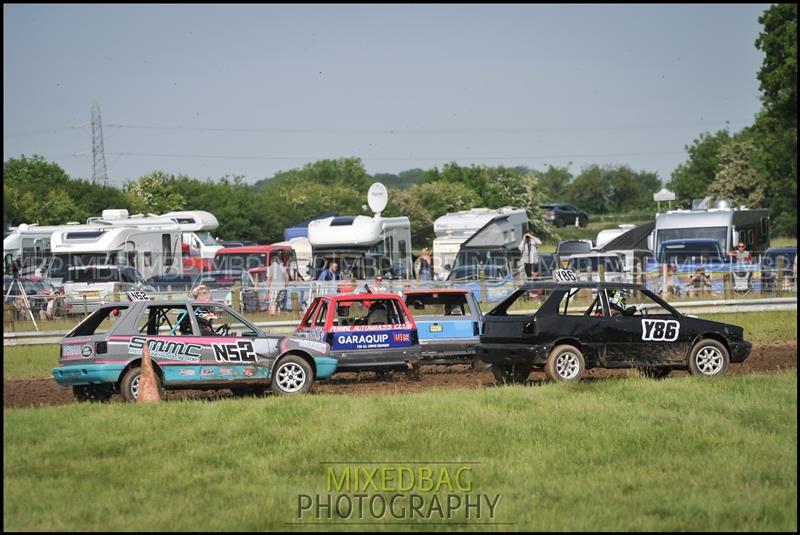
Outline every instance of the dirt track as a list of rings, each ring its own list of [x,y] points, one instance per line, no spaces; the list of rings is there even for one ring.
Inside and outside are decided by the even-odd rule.
[[[315,384],[313,392],[331,394],[368,394],[379,393],[386,394],[416,392],[434,388],[474,388],[489,387],[495,383],[492,374],[485,370],[476,371],[465,365],[447,367],[435,366],[424,368],[420,380],[415,380],[404,373],[395,373],[392,379],[378,379],[372,372],[336,374],[332,379]],[[4,380],[4,408],[76,403],[71,389],[57,385],[52,379]],[[730,373],[736,374],[775,371],[779,369],[797,368],[797,342],[776,343],[755,345],[745,364],[731,364]],[[166,393],[166,399],[219,399],[233,397],[229,390],[201,391],[186,390]],[[607,377],[624,377],[631,370],[610,370],[596,369],[587,371],[588,378]],[[534,383],[544,380],[543,372],[532,372],[531,379]],[[122,402],[121,396],[114,396],[111,402]],[[688,373],[674,371],[671,376],[680,376]]]

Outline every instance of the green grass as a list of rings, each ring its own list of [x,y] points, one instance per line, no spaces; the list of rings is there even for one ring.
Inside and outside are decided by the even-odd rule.
[[[781,341],[797,341],[797,311],[775,312],[767,311],[762,312],[735,313],[729,314],[704,314],[698,316],[706,319],[739,325],[745,328],[745,339],[754,343],[761,343]],[[43,345],[19,346],[9,346],[4,348],[3,365],[3,380],[16,379],[45,378],[52,377],[52,368],[58,366],[59,347],[53,343]]]
[[[313,396],[241,400],[169,402],[152,405],[84,404],[4,411],[4,530],[304,530],[331,527],[296,523],[298,494],[326,494],[325,462],[408,462],[412,468],[432,462],[471,462],[471,478],[474,494],[500,495],[494,525],[372,525],[336,524],[334,528],[369,530],[431,529],[687,531],[702,530],[796,530],[797,496],[797,375],[795,371],[704,380],[693,376],[663,381],[630,378],[589,383],[465,390],[435,390],[413,395],[377,396]],[[431,493],[417,492],[429,501]],[[468,521],[459,513],[454,521]]]

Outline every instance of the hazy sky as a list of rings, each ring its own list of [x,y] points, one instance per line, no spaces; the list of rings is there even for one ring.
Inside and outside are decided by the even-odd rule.
[[[202,179],[240,174],[251,182],[323,158],[361,157],[369,174],[439,166],[448,163],[544,167],[569,165],[575,175],[587,164],[627,164],[637,170],[655,171],[663,181],[687,157],[683,148],[702,132],[749,125],[760,108],[757,74],[764,56],[753,44],[762,28],[757,18],[769,5],[223,5],[3,5],[4,159],[37,153],[62,166],[73,178],[92,176],[92,100],[100,104],[108,176],[117,185],[157,169]]]

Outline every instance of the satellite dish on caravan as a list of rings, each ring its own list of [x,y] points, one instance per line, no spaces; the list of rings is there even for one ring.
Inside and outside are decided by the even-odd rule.
[[[380,216],[381,211],[386,207],[388,200],[388,192],[385,186],[379,182],[374,182],[368,190],[368,203],[370,208],[375,214],[375,216]]]

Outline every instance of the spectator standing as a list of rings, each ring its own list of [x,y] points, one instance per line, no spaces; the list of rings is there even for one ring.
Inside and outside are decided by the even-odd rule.
[[[542,242],[529,231],[524,234],[524,236],[518,247],[522,254],[522,261],[524,265],[525,273],[527,278],[531,278],[538,275],[539,270],[538,265],[539,260],[537,247],[541,245]]]
[[[711,286],[711,279],[710,275],[706,274],[703,267],[697,267],[695,273],[691,278],[689,282],[689,297],[693,297],[698,294],[702,295],[708,290],[710,294]]]
[[[677,267],[672,264],[667,264],[666,269],[666,275],[662,270],[662,275],[659,280],[657,288],[657,294],[662,295],[669,294],[675,296],[681,296],[681,288],[680,283],[676,274]]]
[[[276,315],[281,308],[280,297],[282,293],[285,297],[285,292],[288,280],[288,273],[278,256],[274,256],[271,264],[268,270],[267,274],[269,290],[269,315]]]
[[[420,255],[415,263],[415,270],[418,280],[423,281],[432,280],[432,257],[430,249],[426,247],[422,250]]]
[[[329,266],[321,272],[318,278],[319,281],[334,281],[338,280],[338,264],[335,262],[331,262]]]

